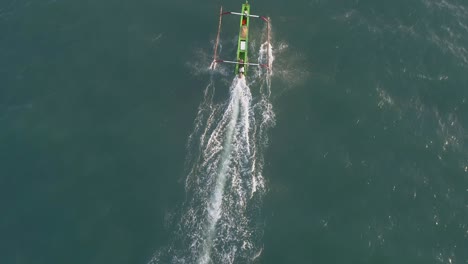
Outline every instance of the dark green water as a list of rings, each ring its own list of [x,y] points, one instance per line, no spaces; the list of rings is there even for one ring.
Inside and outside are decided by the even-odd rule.
[[[256,247],[263,249],[257,263],[468,263],[468,63],[468,4],[462,0],[366,1],[294,1],[251,1],[253,13],[271,16],[275,57],[271,99],[277,125],[268,130],[269,146],[264,152],[263,174],[267,191],[258,206],[262,209]],[[209,61],[216,30],[219,4],[236,12],[242,2],[140,1],[45,1],[3,0],[0,7],[0,263],[147,263],[155,253],[171,244],[179,220],[177,211],[184,212],[187,144],[209,75],[197,73],[196,68]],[[228,89],[232,76],[227,76],[225,85],[218,85],[215,98],[221,102],[228,100]],[[235,27],[222,37],[228,43]],[[239,23],[237,19],[225,19],[225,25]],[[227,47],[222,55],[230,56]]]

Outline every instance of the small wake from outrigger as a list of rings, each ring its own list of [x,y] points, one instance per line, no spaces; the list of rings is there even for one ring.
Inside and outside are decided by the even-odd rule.
[[[194,124],[194,129],[188,139],[188,154],[186,166],[189,170],[185,183],[187,197],[179,216],[181,221],[176,225],[173,239],[167,247],[157,252],[149,263],[197,263],[201,264],[216,263],[251,263],[262,254],[263,221],[261,217],[262,199],[265,193],[265,181],[262,174],[264,162],[264,150],[267,144],[267,130],[276,123],[270,100],[271,88],[271,66],[268,70],[260,69],[252,74],[251,85],[256,86],[250,89],[245,78],[234,77],[229,89],[230,93],[228,102],[214,104],[215,83],[212,78],[205,90],[203,100],[199,107]],[[270,42],[261,45],[258,55],[260,63],[268,61],[272,63],[273,59]],[[256,91],[253,99],[251,91]]]

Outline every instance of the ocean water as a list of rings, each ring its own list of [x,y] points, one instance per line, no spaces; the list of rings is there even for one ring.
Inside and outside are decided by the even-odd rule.
[[[234,77],[231,65],[220,65],[216,72],[209,72],[221,4],[225,10],[239,11],[242,1],[98,1],[55,0],[49,1],[3,0],[0,9],[0,263],[410,263],[468,263],[468,11],[468,2],[459,0],[367,1],[313,0],[296,2],[251,0],[252,13],[271,17],[271,55],[265,50],[266,28],[262,20],[251,20],[251,60],[273,61],[272,71],[249,69],[249,76],[243,82]],[[219,56],[228,60],[234,57],[239,17],[224,17]]]

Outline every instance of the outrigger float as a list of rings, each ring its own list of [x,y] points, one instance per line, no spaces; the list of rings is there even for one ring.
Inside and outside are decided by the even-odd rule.
[[[239,78],[246,76],[248,66],[256,66],[263,67],[269,69],[269,61],[266,64],[252,63],[249,62],[248,53],[248,42],[249,26],[250,18],[259,18],[267,23],[267,35],[268,42],[270,39],[270,19],[267,17],[256,15],[252,15],[250,12],[250,5],[247,0],[246,3],[242,4],[242,9],[240,13],[236,12],[223,12],[222,8],[221,6],[219,20],[218,31],[215,45],[213,61],[210,67],[213,71],[216,67],[217,63],[228,63],[236,65],[235,70],[235,74],[239,76]],[[219,42],[220,32],[221,31],[222,17],[225,15],[237,15],[241,17],[240,22],[240,28],[239,33],[237,53],[237,57],[236,61],[222,60],[217,58],[217,50]],[[267,45],[267,46],[269,50],[269,45]],[[267,60],[269,59],[267,55]]]

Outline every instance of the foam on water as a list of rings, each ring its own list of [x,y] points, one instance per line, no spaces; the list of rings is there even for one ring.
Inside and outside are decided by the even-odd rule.
[[[236,77],[231,88],[231,100],[220,124],[228,123],[226,127],[222,126],[218,126],[209,141],[209,145],[215,145],[220,143],[218,138],[225,128],[225,136],[223,144],[221,156],[218,162],[220,167],[214,187],[214,190],[207,204],[208,211],[208,215],[205,240],[203,244],[202,253],[198,262],[201,263],[209,263],[211,250],[213,245],[213,241],[216,231],[216,225],[221,217],[222,209],[222,200],[224,195],[224,191],[227,179],[227,174],[230,169],[233,147],[235,148],[236,152],[242,152],[242,154],[249,155],[249,142],[248,138],[249,122],[249,109],[251,97],[249,89],[246,84],[244,78],[240,79]],[[238,140],[241,145],[233,146],[233,135],[235,131],[240,134],[240,140]],[[219,149],[217,145],[214,149]],[[238,115],[241,111],[241,116]],[[240,122],[237,121],[240,117]]]
[[[264,149],[267,144],[267,131],[274,123],[274,115],[270,99],[271,67],[269,71],[252,69],[251,85],[256,85],[251,89],[260,92],[254,100],[245,78],[234,77],[229,89],[229,100],[219,104],[213,103],[213,95],[215,91],[215,83],[212,78],[205,89],[203,100],[199,107],[193,130],[188,141],[188,151],[186,165],[189,170],[185,183],[187,199],[180,211],[180,220],[174,228],[175,230],[172,240],[168,246],[158,251],[149,263],[250,263],[261,255],[262,250],[261,243],[263,228],[260,212],[263,196],[266,190],[265,181],[262,174]],[[269,43],[263,43],[258,53],[260,62],[266,60],[273,63],[272,48]]]

